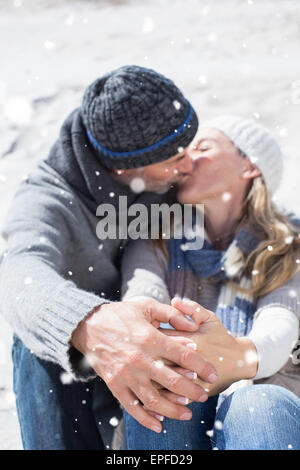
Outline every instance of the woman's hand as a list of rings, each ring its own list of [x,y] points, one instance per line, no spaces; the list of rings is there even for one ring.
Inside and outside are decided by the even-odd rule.
[[[229,387],[232,383],[242,379],[249,379],[256,375],[258,364],[256,348],[252,342],[247,337],[236,338],[229,334],[224,326],[214,313],[205,309],[195,302],[191,301],[184,301],[175,297],[172,302],[172,306],[187,315],[196,309],[205,310],[205,316],[206,320],[201,324],[198,331],[191,333],[174,330],[161,330],[163,333],[177,341],[186,341],[186,338],[197,344],[197,352],[204,358],[215,366],[219,379],[215,384],[209,384],[204,382],[197,378],[192,378],[190,371],[174,366],[174,370],[191,379],[206,389],[209,396],[215,395]],[[174,402],[178,402],[178,395],[161,389],[161,393]],[[172,367],[172,363],[168,364]]]

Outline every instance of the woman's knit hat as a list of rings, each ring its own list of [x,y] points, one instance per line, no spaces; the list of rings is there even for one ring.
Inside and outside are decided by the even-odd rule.
[[[140,167],[165,160],[181,152],[192,140],[196,133],[198,126],[197,116],[191,105],[172,81],[153,70],[132,65],[122,67],[107,74],[93,82],[87,89],[84,95],[81,110],[83,121],[89,140],[97,152],[102,163],[107,167],[113,169],[126,169]]]
[[[268,189],[273,194],[279,186],[283,170],[283,154],[279,145],[270,132],[256,121],[238,116],[226,115],[211,119],[200,126],[202,128],[214,128],[222,131],[241,152],[254,164],[260,169]]]

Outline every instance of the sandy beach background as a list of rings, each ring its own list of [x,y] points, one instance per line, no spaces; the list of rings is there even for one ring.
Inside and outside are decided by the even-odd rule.
[[[59,128],[67,114],[79,104],[85,87],[94,79],[110,70],[125,64],[137,64],[156,69],[174,80],[192,102],[201,121],[221,113],[235,113],[258,119],[274,132],[286,153],[286,167],[280,192],[276,199],[279,205],[299,213],[300,137],[300,5],[299,0],[130,0],[126,1],[58,0],[0,0],[0,54],[1,60],[0,85],[0,228],[2,228],[9,205],[17,186],[39,159],[46,156],[50,146],[56,138]],[[12,369],[10,353],[12,331],[0,316],[0,449],[20,449],[21,444],[12,389]],[[0,238],[0,251],[5,248]]]

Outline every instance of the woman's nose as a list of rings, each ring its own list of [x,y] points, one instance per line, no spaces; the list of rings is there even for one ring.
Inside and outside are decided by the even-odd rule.
[[[179,162],[177,166],[178,170],[182,173],[191,173],[193,169],[194,163],[187,152],[185,155],[185,157]]]

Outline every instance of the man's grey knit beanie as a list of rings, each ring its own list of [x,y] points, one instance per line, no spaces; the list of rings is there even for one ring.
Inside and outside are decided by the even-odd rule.
[[[269,131],[255,120],[233,115],[223,115],[202,123],[200,128],[214,128],[222,131],[243,154],[254,164],[259,168],[265,181],[267,187],[272,194],[276,191],[279,186],[283,171],[283,153],[278,143]]]
[[[97,152],[102,163],[107,167],[113,169],[124,169],[135,168],[163,161],[181,152],[192,140],[196,133],[198,126],[198,120],[194,109],[173,82],[154,70],[132,65],[122,67],[107,74],[93,82],[87,89],[84,95],[81,110],[83,121],[89,140]]]

